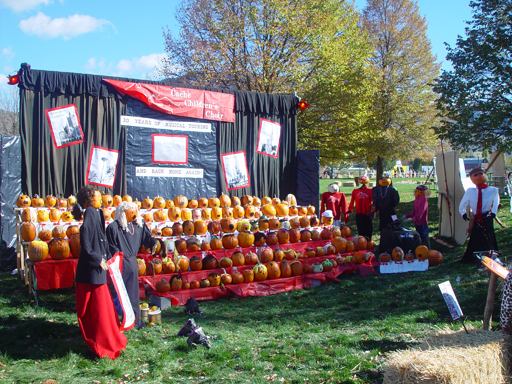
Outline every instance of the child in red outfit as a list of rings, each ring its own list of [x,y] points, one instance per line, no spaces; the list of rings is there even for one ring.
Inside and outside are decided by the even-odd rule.
[[[371,240],[373,229],[372,221],[370,214],[372,203],[372,190],[367,187],[369,180],[368,176],[364,175],[359,177],[358,181],[362,186],[353,190],[351,196],[351,202],[347,214],[350,214],[353,210],[355,204],[356,214],[356,222],[358,234]]]
[[[333,225],[340,226],[342,218],[344,223],[348,223],[348,206],[345,195],[339,192],[339,188],[338,184],[334,183],[328,186],[328,192],[323,193],[321,199],[320,212],[321,216],[326,210],[331,210],[333,214]]]
[[[427,239],[429,235],[428,222],[428,201],[427,199],[430,195],[430,191],[427,186],[423,185],[419,185],[415,190],[415,199],[412,211],[408,214],[402,217],[403,220],[408,221],[414,221],[416,231],[420,234],[422,244],[426,238]]]

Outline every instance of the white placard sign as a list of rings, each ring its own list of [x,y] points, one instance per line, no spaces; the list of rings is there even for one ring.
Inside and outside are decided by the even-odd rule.
[[[449,310],[453,320],[457,320],[463,316],[463,314],[454,292],[450,282],[446,281],[438,285],[444,298]]]
[[[121,126],[132,126],[146,128],[166,129],[171,130],[194,132],[198,132],[211,133],[211,124],[207,123],[189,122],[172,121],[160,120],[142,117],[129,116],[121,115]]]
[[[416,259],[408,261],[405,260],[400,262],[396,262],[392,261],[385,263],[381,263],[380,268],[380,273],[384,274],[391,273],[419,272],[428,270],[429,265],[428,260],[421,260]]]
[[[193,178],[204,178],[204,169],[188,168],[174,168],[152,167],[136,167],[136,177],[170,177]]]

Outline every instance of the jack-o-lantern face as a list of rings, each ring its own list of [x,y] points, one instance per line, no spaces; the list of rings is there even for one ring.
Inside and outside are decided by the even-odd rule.
[[[99,191],[95,191],[93,198],[91,199],[90,206],[94,207],[94,208],[98,209],[102,206],[102,202],[101,195]]]
[[[478,171],[472,171],[472,173],[470,175],[471,180],[475,185],[479,185],[485,183],[486,181],[486,177],[485,173],[481,170],[476,170]]]
[[[364,175],[360,175],[362,176],[359,176],[358,180],[359,184],[365,185],[369,183],[369,179],[368,176]]]
[[[135,207],[131,207],[127,209],[126,208],[125,213],[127,222],[132,222],[136,220],[137,218],[138,212],[136,208]]]
[[[379,185],[382,186],[390,186],[391,184],[391,179],[388,177],[383,177],[379,179]]]
[[[420,196],[424,196],[425,195],[425,191],[423,190],[415,189],[415,196],[420,197]]]

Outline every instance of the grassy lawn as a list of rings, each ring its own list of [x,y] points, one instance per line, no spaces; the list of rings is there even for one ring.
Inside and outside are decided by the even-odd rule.
[[[457,263],[465,248],[459,246],[452,251],[431,240],[431,245],[444,254],[444,263],[425,272],[388,275],[374,274],[363,278],[358,274],[340,276],[340,282],[330,282],[324,285],[267,297],[208,301],[198,302],[205,316],[195,320],[213,339],[212,348],[189,349],[185,339],[174,336],[188,318],[178,306],[163,312],[163,324],[155,328],[127,332],[128,346],[119,359],[112,361],[105,359],[94,361],[88,359],[75,314],[73,289],[41,292],[42,307],[36,307],[26,288],[6,272],[0,275],[0,383],[42,383],[49,378],[60,383],[112,383],[153,382],[216,383],[220,382],[251,383],[381,383],[387,354],[413,344],[442,325],[459,330],[461,322],[453,323],[437,285],[447,280],[451,282],[468,324],[481,328],[487,292],[488,275],[472,266]],[[507,228],[495,225],[499,243],[504,255],[508,255],[512,247],[510,240],[512,223],[509,199],[503,198],[503,206],[498,215]],[[411,211],[415,183],[402,183],[397,178],[393,185],[400,191],[401,202],[398,208],[398,217]],[[434,189],[429,202],[430,234],[437,234],[438,222],[437,195]],[[500,305],[497,300],[493,318],[493,329],[498,327]],[[331,180],[321,180],[321,192],[326,191]],[[341,188],[348,198],[353,188]]]

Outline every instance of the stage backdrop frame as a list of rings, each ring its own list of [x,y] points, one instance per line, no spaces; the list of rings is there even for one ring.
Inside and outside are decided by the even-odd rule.
[[[120,117],[126,114],[130,97],[122,95],[102,79],[106,79],[204,90],[235,94],[235,123],[205,120],[200,121],[216,124],[217,176],[216,195],[227,193],[219,155],[245,150],[251,186],[229,191],[230,195],[278,196],[284,198],[289,193],[296,194],[297,154],[297,99],[293,96],[226,90],[209,87],[200,88],[184,84],[39,70],[21,68],[20,73],[20,131],[22,150],[22,192],[29,194],[67,196],[75,194],[85,181],[92,145],[119,151],[114,188],[100,188],[104,192],[123,195],[127,193],[126,166],[126,128],[121,126]],[[84,142],[62,148],[55,148],[44,111],[65,105],[75,105],[84,135]],[[261,119],[274,121],[282,126],[280,149],[277,158],[257,153],[256,149]],[[167,197],[173,197],[174,193],[170,184],[165,186]],[[131,196],[141,199],[147,196]]]

